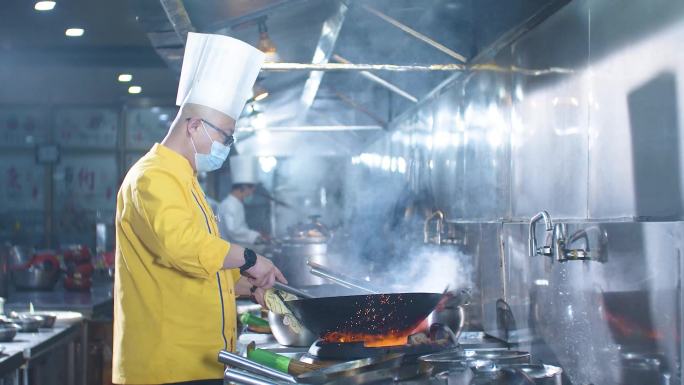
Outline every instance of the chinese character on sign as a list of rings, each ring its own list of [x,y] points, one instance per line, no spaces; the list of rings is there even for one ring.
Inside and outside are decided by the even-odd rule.
[[[21,185],[19,182],[19,175],[17,171],[16,167],[13,166],[8,169],[7,174],[7,186],[9,190],[20,191],[21,189]]]
[[[71,184],[72,183],[74,178],[73,173],[73,169],[71,166],[67,166],[64,171],[65,175],[64,179],[67,186]]]
[[[90,192],[94,191],[95,172],[91,170],[85,168],[81,168],[78,174],[79,188],[82,190],[86,190]]]

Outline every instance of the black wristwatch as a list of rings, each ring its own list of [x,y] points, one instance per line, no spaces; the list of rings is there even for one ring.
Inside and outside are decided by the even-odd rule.
[[[245,272],[255,265],[257,260],[257,254],[252,250],[248,248],[244,248],[244,256],[245,262],[240,268],[240,274],[244,276]]]

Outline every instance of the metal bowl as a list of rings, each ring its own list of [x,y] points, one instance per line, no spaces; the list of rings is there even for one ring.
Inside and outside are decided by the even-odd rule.
[[[44,328],[53,328],[56,321],[57,317],[56,315],[44,312],[36,312],[38,313],[33,313],[43,318],[43,323],[41,327]]]
[[[8,323],[4,323],[0,324],[0,342],[11,342],[15,337],[19,328],[18,326]]]
[[[43,325],[44,321],[43,317],[37,316],[26,316],[12,317],[8,318],[7,320],[12,323],[17,325],[20,329],[17,331],[24,333],[31,333],[38,332],[40,327]]]
[[[59,279],[60,274],[60,270],[42,269],[32,267],[32,268],[20,270],[16,270],[12,272],[12,277],[16,288],[23,290],[52,290]]]
[[[57,315],[54,313],[42,311],[36,312],[12,312],[10,315],[13,317],[39,317],[43,319],[43,324],[42,322],[41,328],[52,328],[54,325],[57,318]]]
[[[318,338],[312,332],[307,329],[302,327],[301,333],[297,333],[290,328],[289,326],[284,324],[284,316],[276,314],[276,313],[269,311],[268,318],[270,328],[272,333],[280,345],[295,347],[308,347]]]
[[[68,326],[83,319],[83,315],[81,313],[70,311],[50,311],[49,314],[57,316],[53,326],[59,327],[63,327]]]

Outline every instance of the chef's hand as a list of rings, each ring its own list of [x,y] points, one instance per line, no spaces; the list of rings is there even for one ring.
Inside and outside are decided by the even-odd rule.
[[[265,293],[265,289],[254,286],[253,286],[251,290],[251,296],[252,300],[260,305],[264,308],[267,308],[264,298]]]
[[[259,288],[267,289],[272,287],[276,280],[287,285],[287,281],[278,268],[274,266],[272,262],[261,255],[257,255],[257,260],[255,265],[246,271],[251,284]]]

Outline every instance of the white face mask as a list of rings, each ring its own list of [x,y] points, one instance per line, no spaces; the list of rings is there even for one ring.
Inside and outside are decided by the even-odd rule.
[[[212,139],[205,127],[203,120],[202,123],[202,127],[205,133],[212,142],[211,149],[209,154],[204,154],[198,153],[194,141],[191,137],[191,142],[195,151],[195,165],[197,172],[208,172],[216,170],[220,168],[228,157],[230,151],[230,147]]]

